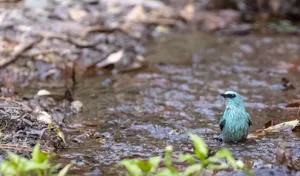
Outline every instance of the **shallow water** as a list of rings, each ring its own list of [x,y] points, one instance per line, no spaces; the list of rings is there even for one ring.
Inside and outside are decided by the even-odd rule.
[[[300,98],[299,90],[300,64],[300,40],[293,36],[259,36],[253,35],[242,37],[228,37],[200,33],[177,36],[156,41],[151,45],[147,58],[149,66],[134,73],[127,73],[113,76],[105,75],[94,78],[85,78],[79,83],[76,98],[84,103],[84,112],[66,120],[67,124],[74,127],[73,132],[69,132],[68,140],[69,148],[61,153],[61,157],[74,160],[81,166],[76,169],[89,175],[116,175],[123,170],[117,167],[119,160],[127,158],[145,158],[163,153],[165,145],[173,145],[176,152],[192,150],[187,134],[191,132],[203,137],[213,151],[221,147],[228,147],[236,157],[244,160],[248,167],[255,168],[272,167],[276,165],[276,153],[279,146],[283,143],[288,149],[292,149],[293,157],[295,163],[300,156],[300,145],[299,134],[290,132],[273,133],[259,138],[249,140],[244,143],[234,144],[226,144],[213,140],[213,136],[219,133],[218,123],[224,109],[224,102],[220,94],[227,90],[235,90],[245,97],[246,107],[252,118],[253,124],[251,131],[262,128],[267,121],[272,120],[277,123],[295,119],[295,115],[288,114],[283,112],[284,108],[291,100]],[[285,91],[281,81],[283,77],[288,78],[297,89]]]

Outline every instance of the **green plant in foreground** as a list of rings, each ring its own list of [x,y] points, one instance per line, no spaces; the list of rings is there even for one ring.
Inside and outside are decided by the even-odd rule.
[[[8,153],[8,158],[2,162],[1,166],[0,167],[0,173],[5,176],[17,176],[28,175],[33,176],[31,175],[38,176],[53,176],[51,175],[63,176],[67,175],[67,173],[72,166],[72,164],[69,164],[62,169],[58,174],[54,174],[55,172],[60,166],[59,164],[54,165],[50,164],[48,155],[46,155],[40,151],[40,146],[38,143],[34,148],[32,153],[32,157],[30,160],[12,153]]]
[[[216,152],[216,154],[212,156],[208,156],[208,147],[204,140],[196,135],[190,133],[190,136],[193,142],[195,153],[195,155],[189,154],[180,154],[179,159],[183,162],[188,162],[190,165],[186,167],[183,171],[179,171],[173,166],[172,159],[172,154],[173,150],[172,146],[167,146],[165,151],[164,162],[165,167],[159,168],[162,158],[161,156],[153,157],[146,161],[142,160],[123,160],[120,164],[127,169],[127,175],[132,176],[188,176],[192,175],[194,176],[198,176],[203,174],[203,169],[213,170],[218,170],[232,168],[241,170],[245,172],[249,175],[254,175],[246,169],[244,163],[240,160],[235,160],[229,150],[225,148],[223,148]]]

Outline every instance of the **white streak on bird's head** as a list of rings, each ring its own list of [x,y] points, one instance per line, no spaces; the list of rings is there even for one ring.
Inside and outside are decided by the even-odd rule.
[[[231,107],[244,108],[243,100],[241,95],[236,92],[232,91],[227,91],[221,94],[221,97],[222,95],[225,99],[227,108],[228,107]]]

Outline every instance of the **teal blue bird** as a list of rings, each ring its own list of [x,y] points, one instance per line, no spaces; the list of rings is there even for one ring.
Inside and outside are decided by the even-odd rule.
[[[220,130],[221,128],[221,134],[216,138],[222,140],[225,142],[235,142],[242,141],[246,139],[249,131],[250,126],[252,126],[252,121],[244,106],[242,96],[237,93],[233,91],[226,91],[225,93],[221,94],[225,99],[226,105],[225,110],[219,124]]]

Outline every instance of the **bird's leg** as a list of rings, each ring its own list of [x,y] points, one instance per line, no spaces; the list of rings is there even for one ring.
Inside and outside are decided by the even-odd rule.
[[[221,134],[219,135],[214,137],[214,139],[221,141],[223,141],[223,134]]]

